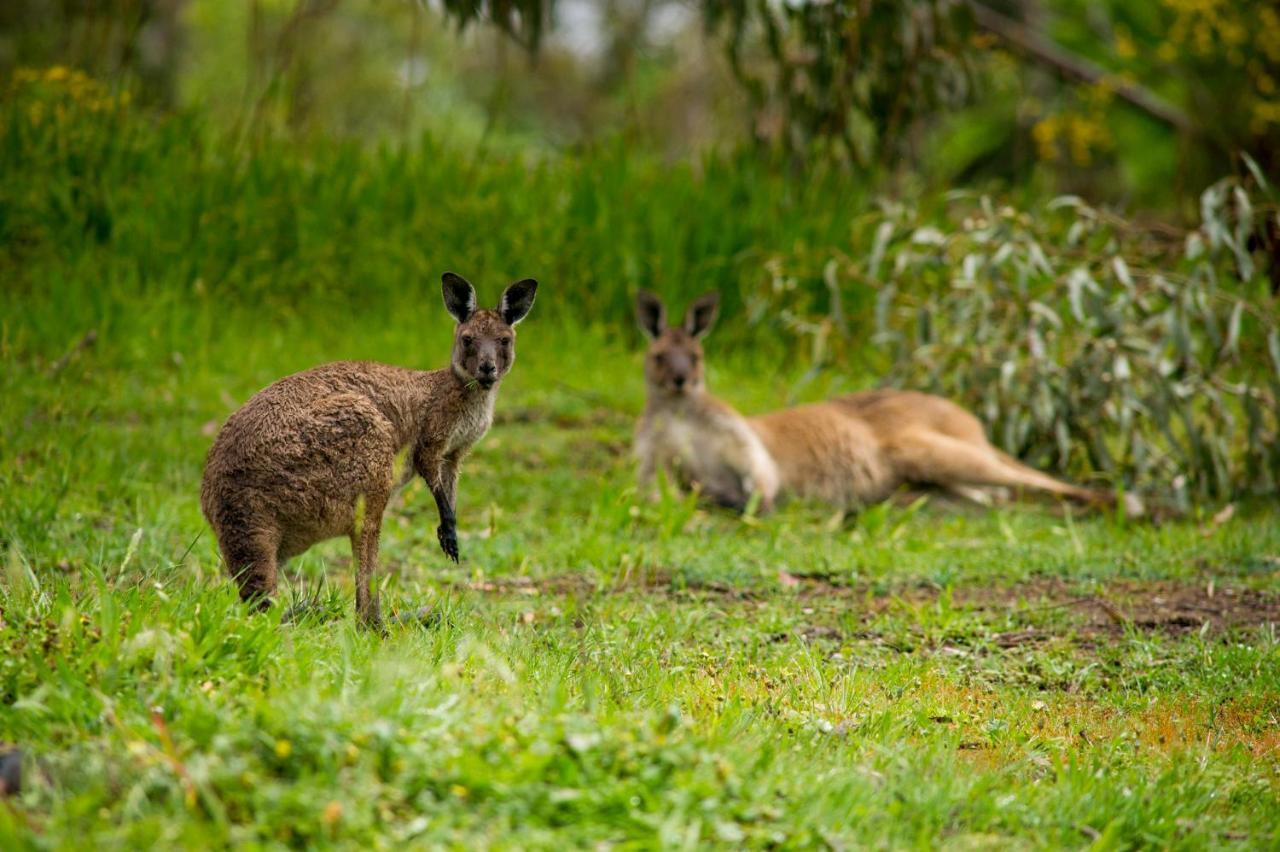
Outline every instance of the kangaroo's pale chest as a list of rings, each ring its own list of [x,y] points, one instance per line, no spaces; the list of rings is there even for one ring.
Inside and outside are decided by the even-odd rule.
[[[714,410],[655,412],[649,420],[650,433],[647,451],[652,453],[655,466],[666,467],[676,474],[678,479],[698,483],[710,491],[726,495],[732,494],[749,495],[758,492],[770,500],[778,488],[778,476],[775,464],[758,437],[742,418]]]
[[[741,437],[737,430],[708,418],[689,415],[683,412],[660,415],[655,418],[655,448],[662,461],[698,479],[704,479],[727,462],[732,464],[741,454]]]
[[[653,421],[653,448],[660,462],[695,475],[700,461],[707,459],[714,449],[706,428],[680,413],[657,415]]]
[[[446,441],[446,449],[447,453],[465,452],[481,439],[492,424],[494,409],[494,394],[487,393],[461,410]]]

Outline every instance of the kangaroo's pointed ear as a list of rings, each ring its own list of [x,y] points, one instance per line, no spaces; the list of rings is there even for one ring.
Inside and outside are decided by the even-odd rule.
[[[447,272],[442,275],[442,286],[444,303],[450,314],[460,323],[465,323],[474,314],[477,304],[476,292],[471,284],[459,275],[451,272]]]
[[[651,339],[656,338],[666,329],[666,313],[665,308],[660,298],[651,292],[641,289],[636,296],[636,315],[639,325],[644,333]]]
[[[695,338],[701,338],[709,331],[715,320],[718,312],[719,294],[713,291],[701,296],[690,305],[685,318],[685,330]]]
[[[499,303],[498,312],[509,325],[513,326],[525,318],[533,305],[538,284],[535,279],[524,279],[510,285],[504,292]]]

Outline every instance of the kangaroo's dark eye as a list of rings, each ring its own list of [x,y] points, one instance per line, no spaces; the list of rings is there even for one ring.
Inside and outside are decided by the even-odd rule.
[[[474,343],[474,337],[468,334],[465,334],[461,336],[462,343],[467,347],[471,347]]]
[[[510,337],[504,337],[500,339],[500,344],[505,348],[510,347],[512,340]]]

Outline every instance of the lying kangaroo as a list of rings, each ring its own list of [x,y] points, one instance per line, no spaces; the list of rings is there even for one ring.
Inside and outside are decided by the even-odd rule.
[[[884,500],[904,484],[936,485],[967,499],[990,502],[990,487],[1044,492],[1095,506],[1109,505],[1114,498],[1106,492],[1064,483],[1019,462],[990,445],[978,418],[946,399],[914,391],[874,390],[746,418],[705,390],[702,340],[714,322],[719,296],[711,292],[692,303],[683,325],[667,327],[664,304],[653,293],[639,292],[636,307],[640,327],[651,340],[645,360],[647,400],[635,441],[641,489],[650,489],[657,470],[664,469],[685,487],[697,487],[710,501],[744,512],[755,500],[760,511],[768,511],[782,493],[822,500],[847,510]],[[1140,515],[1141,505],[1130,494],[1126,510]]]
[[[528,278],[508,286],[496,310],[477,310],[475,289],[457,274],[443,274],[444,305],[457,321],[450,368],[421,372],[372,362],[332,362],[289,376],[258,392],[226,421],[209,452],[201,492],[202,511],[215,531],[227,568],[239,586],[241,598],[265,608],[276,589],[278,566],[321,540],[348,535],[356,565],[356,610],[362,624],[379,628],[382,619],[374,576],[382,516],[394,490],[417,474],[426,480],[439,509],[438,541],[447,558],[459,560],[454,499],[460,461],[491,425],[497,385],[514,362],[514,327],[532,308],[538,283]]]

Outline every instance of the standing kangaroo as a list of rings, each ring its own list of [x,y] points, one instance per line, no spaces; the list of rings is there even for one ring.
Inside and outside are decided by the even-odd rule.
[[[651,340],[645,360],[647,403],[637,430],[635,445],[641,489],[649,489],[658,469],[669,471],[682,486],[697,486],[710,501],[744,512],[755,500],[760,511],[768,511],[781,494],[792,494],[852,509],[884,500],[905,483],[935,485],[973,501],[990,502],[989,486],[1043,492],[1095,506],[1113,503],[1111,494],[1062,482],[1023,464],[990,445],[978,418],[946,399],[914,391],[874,390],[746,418],[706,391],[701,340],[713,324],[718,306],[718,294],[706,294],[691,304],[683,326],[667,326],[664,304],[654,295],[641,290],[635,303],[640,327]],[[1125,509],[1132,515],[1142,514],[1141,504],[1129,494]]]
[[[215,532],[225,562],[244,600],[265,608],[276,589],[278,566],[322,540],[344,535],[350,538],[356,570],[356,611],[363,625],[380,628],[381,614],[374,576],[383,513],[394,491],[418,473],[427,482],[439,510],[438,542],[447,557],[458,561],[455,496],[460,461],[491,425],[497,386],[514,361],[514,328],[531,310],[538,284],[530,278],[508,286],[495,310],[477,309],[475,289],[462,277],[446,272],[442,278],[445,307],[457,321],[450,367],[423,372],[371,362],[333,362],[283,378],[254,395],[226,421],[209,452],[201,492],[202,511]]]

